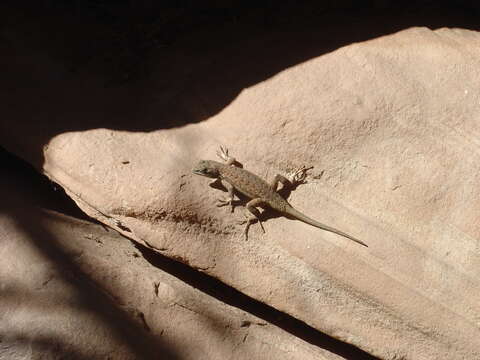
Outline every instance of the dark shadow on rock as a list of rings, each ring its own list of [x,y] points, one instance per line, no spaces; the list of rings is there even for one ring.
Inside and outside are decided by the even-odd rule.
[[[0,163],[0,185],[1,192],[0,213],[11,217],[20,231],[29,237],[31,245],[37,249],[58,272],[61,279],[76,289],[76,302],[86,310],[96,314],[111,330],[112,337],[125,344],[138,359],[180,359],[174,350],[167,347],[159,337],[149,333],[139,321],[134,321],[131,314],[129,314],[116,302],[114,298],[102,290],[102,286],[94,281],[79,269],[72,260],[72,255],[62,249],[61,243],[42,222],[41,209],[44,202],[50,205],[54,204],[57,210],[61,210],[65,204],[54,199],[46,200],[48,196],[54,194],[53,190],[48,191],[43,186],[32,183],[28,169],[23,169],[21,164],[16,166]],[[41,342],[46,346],[55,346],[61,339],[45,339]]]
[[[81,349],[73,349],[71,344],[66,344],[62,339],[54,338],[51,336],[29,336],[24,333],[18,334],[9,332],[7,333],[0,333],[0,339],[2,339],[2,343],[0,347],[0,358],[6,360],[10,359],[31,358],[36,355],[41,354],[39,358],[46,359],[90,360],[96,360],[105,359],[104,356],[92,356],[91,354],[87,354]]]
[[[215,115],[236,98],[241,91],[273,76],[281,71],[349,44],[384,36],[413,26],[442,27],[459,27],[478,30],[478,5],[468,0],[456,2],[454,6],[445,1],[422,1],[402,6],[385,1],[334,6],[321,2],[306,1],[264,2],[256,3],[233,1],[227,6],[207,1],[201,5],[191,2],[179,5],[169,1],[155,5],[150,1],[129,2],[85,1],[60,2],[53,0],[44,0],[33,3],[7,1],[0,4],[0,27],[2,81],[0,88],[3,107],[0,114],[0,142],[10,151],[27,158],[38,168],[43,165],[42,148],[56,135],[66,132],[105,128],[128,131],[149,131],[180,126],[201,121]],[[246,112],[245,121],[255,121]],[[123,62],[129,64],[125,70],[122,66]],[[111,76],[120,81],[108,81]]]
[[[21,197],[23,202],[27,198],[30,205],[52,210],[79,219],[84,220],[103,225],[95,219],[91,218],[83,212],[65,192],[63,188],[50,180],[46,176],[41,174],[28,163],[22,159],[8,152],[0,146],[0,175],[2,176],[4,191],[8,191],[8,187],[13,190],[11,196],[15,193],[16,189],[22,189]],[[8,213],[8,208],[5,203],[3,210],[1,205],[0,207],[1,211]]]
[[[210,276],[195,270],[188,266],[166,257],[140,244],[135,243],[135,247],[142,253],[143,257],[155,267],[172,275],[187,283],[193,287],[225,303],[245,311],[270,323],[309,343],[348,359],[355,360],[372,360],[377,358],[364,351],[359,348],[347,343],[334,338],[316,329],[297,319],[266,304],[260,302],[250,297],[214,278]]]

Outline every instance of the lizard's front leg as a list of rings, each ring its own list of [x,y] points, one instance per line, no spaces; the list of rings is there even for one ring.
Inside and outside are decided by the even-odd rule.
[[[220,198],[218,201],[217,206],[219,207],[231,205],[231,212],[234,212],[234,203],[233,205],[234,199],[234,187],[229,183],[223,180],[222,185],[227,189],[228,193],[228,197],[225,199]]]
[[[253,199],[246,204],[246,207],[245,216],[247,220],[242,222],[243,223],[247,223],[245,228],[244,230],[245,240],[248,240],[248,231],[250,227],[250,226],[253,222],[258,221],[264,233],[265,233],[265,229],[264,228],[261,220],[260,219],[261,214],[260,212],[256,207],[264,204],[263,200],[259,198],[255,198],[257,199]]]
[[[230,156],[229,153],[228,148],[221,146],[220,147],[220,148],[216,153],[218,157],[225,161],[227,165],[235,165],[236,161],[236,159],[235,158]]]
[[[288,178],[279,174],[276,174],[271,184],[272,189],[275,191],[279,190],[278,189],[278,183],[282,183],[283,187],[296,186],[294,185],[300,184],[304,182],[307,174],[307,171],[313,168],[313,167],[306,168],[304,165],[303,167],[293,172]]]

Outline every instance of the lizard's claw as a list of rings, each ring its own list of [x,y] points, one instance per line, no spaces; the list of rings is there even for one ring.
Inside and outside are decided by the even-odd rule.
[[[231,208],[231,212],[235,211],[234,210],[233,199],[229,199],[221,198],[217,200],[217,207],[230,206]]]
[[[228,161],[229,157],[228,148],[224,147],[225,146],[220,145],[220,149],[216,151],[217,156],[223,160],[226,161]]]
[[[307,171],[313,168],[313,166],[309,167],[302,166],[302,167],[294,171],[289,175],[290,181],[293,185],[301,184],[304,183],[307,175]]]

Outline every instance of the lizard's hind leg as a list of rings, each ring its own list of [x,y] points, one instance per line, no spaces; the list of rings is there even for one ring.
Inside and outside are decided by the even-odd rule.
[[[244,230],[245,240],[248,240],[248,231],[252,223],[256,221],[258,221],[261,227],[263,232],[265,233],[265,230],[263,226],[262,222],[260,218],[261,214],[259,210],[256,207],[264,204],[264,201],[258,198],[250,201],[246,204],[246,208],[245,213],[246,220],[240,223],[244,224],[246,221],[246,225]]]
[[[284,176],[279,174],[276,174],[271,184],[270,185],[272,189],[276,192],[278,190],[278,186],[280,182],[283,186],[284,187],[288,187],[292,185],[291,181]]]
[[[288,178],[282,175],[276,174],[271,184],[271,188],[275,191],[279,190],[278,189],[278,183],[282,183],[283,187],[296,186],[296,185],[304,183],[307,175],[307,171],[314,167],[305,168],[307,167],[303,166],[302,167],[292,172],[288,177]]]

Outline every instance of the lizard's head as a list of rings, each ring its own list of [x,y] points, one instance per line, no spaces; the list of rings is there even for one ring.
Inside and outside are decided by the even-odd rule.
[[[198,162],[198,164],[193,168],[192,172],[195,174],[211,178],[216,178],[219,176],[219,172],[217,166],[216,166],[214,161],[204,160],[202,160]]]

